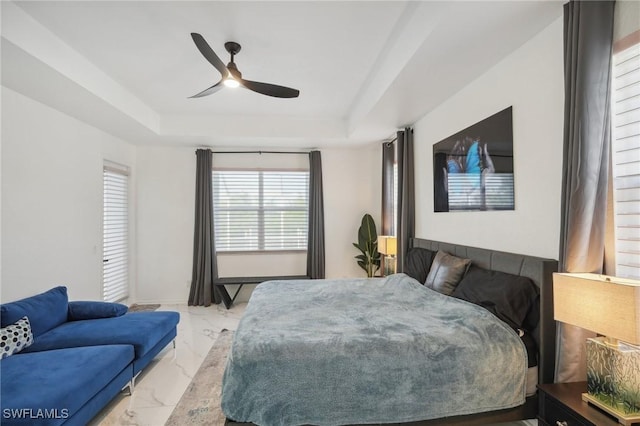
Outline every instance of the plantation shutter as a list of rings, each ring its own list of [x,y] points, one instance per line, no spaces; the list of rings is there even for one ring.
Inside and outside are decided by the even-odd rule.
[[[612,156],[614,197],[616,264],[616,276],[640,279],[640,44],[636,44],[614,55],[613,61],[612,120]]]
[[[110,302],[120,301],[128,297],[128,173],[126,168],[105,165],[103,171],[104,195],[103,224],[103,300]]]
[[[296,170],[220,170],[214,169],[212,173],[215,235],[216,251],[220,252],[257,251],[303,251],[307,249],[309,190],[309,172]]]

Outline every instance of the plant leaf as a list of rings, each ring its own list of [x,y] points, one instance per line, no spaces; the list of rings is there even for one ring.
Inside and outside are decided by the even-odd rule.
[[[366,271],[369,277],[373,272],[379,270],[381,257],[378,251],[377,237],[377,232],[375,222],[370,214],[365,214],[362,218],[360,226],[358,230],[358,243],[352,243],[362,254],[354,256],[358,261],[358,265]]]

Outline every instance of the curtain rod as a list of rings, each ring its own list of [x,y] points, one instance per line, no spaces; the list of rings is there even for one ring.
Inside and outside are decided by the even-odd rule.
[[[307,151],[212,151],[213,154],[296,154],[307,155],[311,152]]]
[[[393,137],[393,138],[387,140],[383,140],[383,145],[385,145],[389,146],[395,142],[397,141],[397,137]]]

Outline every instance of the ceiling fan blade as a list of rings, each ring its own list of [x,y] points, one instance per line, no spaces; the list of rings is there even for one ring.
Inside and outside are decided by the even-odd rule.
[[[221,73],[223,77],[227,76],[229,72],[224,64],[201,35],[197,33],[191,33],[192,38],[201,54]]]
[[[219,81],[219,82],[203,91],[195,95],[188,97],[191,98],[198,98],[212,94],[218,91],[224,87],[223,83],[222,85],[222,80]]]
[[[282,86],[272,84],[264,83],[241,79],[239,79],[240,84],[246,88],[253,91],[269,96],[281,98],[294,98],[299,96],[299,90],[294,89]]]

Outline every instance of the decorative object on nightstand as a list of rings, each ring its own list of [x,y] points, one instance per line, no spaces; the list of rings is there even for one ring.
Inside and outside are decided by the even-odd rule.
[[[554,316],[556,320],[583,328],[597,333],[603,336],[587,340],[586,346],[587,364],[587,392],[582,395],[583,399],[616,417],[622,425],[640,422],[640,281],[587,273],[554,273]]]
[[[383,272],[382,276],[387,276],[396,273],[396,258],[395,256],[397,252],[397,240],[395,236],[378,236],[378,251],[384,255]]]

